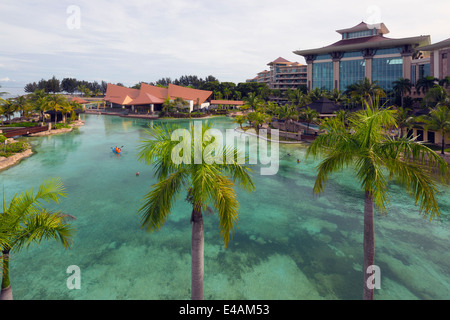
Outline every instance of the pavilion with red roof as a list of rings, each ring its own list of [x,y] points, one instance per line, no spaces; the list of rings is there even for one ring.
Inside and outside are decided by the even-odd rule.
[[[201,110],[210,106],[212,91],[194,89],[171,84],[167,88],[154,86],[142,83],[140,89],[134,89],[112,84],[108,84],[106,94],[104,99],[106,104],[112,108],[117,108],[128,109],[133,112],[137,110],[141,112],[157,112],[162,110],[162,105],[166,99],[173,100],[177,98],[181,98],[189,103],[187,107],[191,113],[194,109]]]

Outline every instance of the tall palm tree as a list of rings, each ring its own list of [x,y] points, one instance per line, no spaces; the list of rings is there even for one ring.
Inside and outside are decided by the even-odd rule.
[[[433,87],[429,88],[424,97],[423,100],[426,107],[434,107],[438,104],[441,103],[446,104],[450,97],[446,89],[442,86],[436,83]]]
[[[337,104],[341,104],[342,102],[346,101],[347,96],[346,95],[344,92],[338,89],[333,89],[333,91],[328,95],[328,99],[332,101]]]
[[[300,110],[299,117],[307,123],[307,127],[306,134],[310,133],[309,132],[309,130],[310,124],[316,121],[318,121],[319,117],[319,112],[318,112],[315,110],[309,108],[311,107],[307,107]]]
[[[396,93],[400,94],[401,100],[401,107],[405,106],[404,105],[404,95],[408,93],[410,94],[411,93],[411,89],[413,85],[410,79],[400,78],[399,79],[393,82],[393,89]]]
[[[417,93],[427,93],[434,85],[438,83],[439,80],[436,78],[432,76],[426,76],[428,77],[423,77],[418,80],[415,86]]]
[[[171,100],[170,97],[167,97],[164,101],[162,105],[162,110],[165,116],[166,116],[170,115],[171,111],[172,113],[175,108],[175,104],[174,101]]]
[[[24,96],[18,96],[12,100],[13,102],[14,108],[16,112],[20,112],[21,114],[21,116],[28,116],[32,108],[32,107],[29,100]]]
[[[399,138],[403,136],[403,129],[406,128],[411,128],[414,124],[415,120],[413,116],[411,115],[411,111],[409,108],[397,107],[394,112],[394,115],[398,129],[399,132],[398,136]]]
[[[2,115],[5,116],[9,123],[11,125],[12,117],[16,111],[16,107],[14,103],[13,104],[13,99],[1,99],[0,97],[0,103],[2,107]]]
[[[303,107],[310,103],[310,97],[304,93],[303,92],[301,89],[297,89],[295,90],[291,90],[287,91],[287,94],[289,102],[293,105],[299,107]]]
[[[360,103],[364,106],[364,101],[368,100],[370,102],[372,101],[369,97],[379,96],[382,97],[386,95],[382,88],[378,85],[376,81],[371,82],[367,77],[363,80],[357,81],[357,82],[348,86],[346,92],[351,96],[358,99]]]
[[[66,220],[73,217],[62,213],[59,211],[53,212],[42,207],[43,202],[52,202],[59,203],[60,198],[66,196],[65,191],[60,179],[55,178],[46,180],[41,184],[37,193],[26,190],[19,195],[15,195],[7,207],[3,196],[3,213],[0,214],[0,225],[4,226],[3,235],[6,241],[3,245],[1,258],[2,262],[2,279],[0,300],[8,299],[12,299],[12,291],[10,283],[9,270],[9,257],[11,253],[17,252],[34,244],[38,245],[44,240],[49,240],[53,239],[59,241],[66,249],[70,249],[73,234],[74,230]]]
[[[424,129],[436,131],[440,133],[442,137],[441,144],[442,142],[441,154],[445,154],[445,142],[446,134],[450,132],[450,118],[449,105],[442,104],[438,104],[434,109],[432,109],[428,115],[421,116],[417,118],[418,121],[424,123]]]
[[[249,168],[234,161],[237,151],[234,147],[226,146],[221,150],[216,152],[215,157],[222,159],[223,164],[219,164],[204,154],[205,149],[214,142],[207,142],[210,137],[208,132],[212,127],[210,123],[203,123],[201,129],[202,137],[195,137],[189,142],[183,138],[187,150],[183,150],[183,156],[186,161],[181,162],[173,160],[172,154],[179,143],[171,139],[176,127],[162,126],[155,126],[148,131],[150,138],[142,141],[139,153],[139,160],[156,166],[155,174],[159,182],[152,186],[151,191],[144,197],[144,204],[139,211],[141,215],[141,225],[149,231],[157,231],[162,227],[173,207],[177,197],[183,188],[187,192],[189,201],[192,205],[191,221],[192,225],[191,256],[192,261],[191,270],[191,300],[200,300],[204,299],[203,288],[204,252],[204,228],[202,211],[212,205],[218,213],[219,218],[221,235],[225,245],[228,245],[238,218],[238,209],[239,205],[233,186],[237,183],[250,192],[255,188],[249,173]],[[203,156],[201,163],[195,159],[198,152]],[[191,132],[195,132],[193,127]]]
[[[67,99],[62,95],[58,94],[53,94],[48,97],[49,104],[48,102],[49,109],[54,111],[55,115],[55,126],[57,122],[57,112],[61,111],[68,103]]]
[[[317,195],[324,191],[325,184],[331,174],[341,170],[345,167],[352,167],[363,189],[365,198],[364,205],[364,230],[363,235],[364,267],[363,271],[364,275],[363,299],[370,300],[374,297],[374,287],[368,285],[369,274],[367,273],[368,267],[374,265],[374,252],[375,248],[374,231],[374,206],[383,214],[389,201],[388,180],[394,178],[409,193],[414,197],[416,204],[420,202],[420,212],[432,219],[440,214],[440,210],[436,201],[437,187],[430,171],[426,169],[426,160],[432,161],[439,169],[439,173],[444,177],[448,169],[447,163],[433,151],[424,145],[407,138],[394,139],[382,133],[384,128],[395,125],[395,120],[391,108],[382,108],[376,100],[371,103],[366,101],[364,110],[357,111],[351,121],[351,130],[346,130],[345,125],[337,118],[330,119],[324,124],[326,132],[318,137],[308,148],[307,156],[324,156],[318,167],[318,172],[313,191]]]
[[[244,100],[245,104],[249,106],[253,111],[260,107],[263,102],[256,93],[252,92],[250,92],[247,97],[244,98]]]
[[[233,123],[235,123],[239,124],[239,125],[242,130],[242,125],[247,121],[247,117],[242,115],[237,115],[234,119]]]

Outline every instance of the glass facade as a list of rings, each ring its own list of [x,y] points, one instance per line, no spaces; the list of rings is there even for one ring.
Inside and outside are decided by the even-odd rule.
[[[423,64],[419,65],[419,70],[418,79],[429,76],[431,75],[430,68],[430,64]]]
[[[340,61],[339,68],[339,90],[344,91],[346,90],[348,86],[360,80],[364,80],[365,76],[365,61],[362,59],[360,60]]]
[[[366,30],[354,32],[344,33],[343,35],[343,39],[350,39],[362,37],[376,35],[377,31],[376,29],[372,29],[370,30]]]
[[[317,55],[316,60],[315,58],[316,62],[318,60],[326,60],[331,59],[331,56],[328,54],[324,54],[320,55]]]
[[[398,48],[385,48],[381,49],[377,49],[376,51],[376,55],[394,54],[400,54],[400,49]]]
[[[312,78],[312,89],[318,88],[327,90],[332,91],[333,89],[333,62],[324,62],[322,63],[313,63]]]
[[[359,57],[363,57],[363,55],[361,51],[355,51],[351,52],[345,52],[342,57],[342,58]]]
[[[372,62],[372,81],[377,81],[377,83],[383,90],[388,91],[393,90],[393,84],[391,83],[397,80],[403,76],[403,59],[400,57],[396,58],[374,58]]]

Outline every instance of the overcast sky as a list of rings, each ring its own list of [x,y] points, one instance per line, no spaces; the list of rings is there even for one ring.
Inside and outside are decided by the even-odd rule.
[[[363,21],[369,23],[384,22],[390,32],[387,37],[395,38],[430,35],[432,43],[450,38],[450,0],[407,1],[383,0],[374,1],[356,0],[329,1],[273,0],[71,0],[0,0],[0,83],[4,88],[18,86],[41,79],[73,77],[79,80],[117,82],[130,86],[142,81],[153,82],[163,77],[178,78],[183,75],[196,75],[203,78],[211,74],[221,81],[243,82],[268,68],[267,64],[280,56],[288,60],[304,63],[303,57],[293,54],[295,50],[326,46],[341,39],[335,30],[351,27]]]

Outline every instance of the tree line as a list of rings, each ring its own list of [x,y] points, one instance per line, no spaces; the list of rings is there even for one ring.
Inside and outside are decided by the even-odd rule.
[[[25,85],[24,90],[27,93],[33,93],[37,90],[44,90],[45,93],[60,93],[64,92],[69,94],[80,93],[85,96],[96,96],[105,95],[107,88],[107,81],[101,81],[100,83],[96,81],[91,82],[83,80],[78,80],[74,78],[65,78],[60,80],[53,76],[52,78],[47,80],[43,79],[37,82],[29,83]]]

